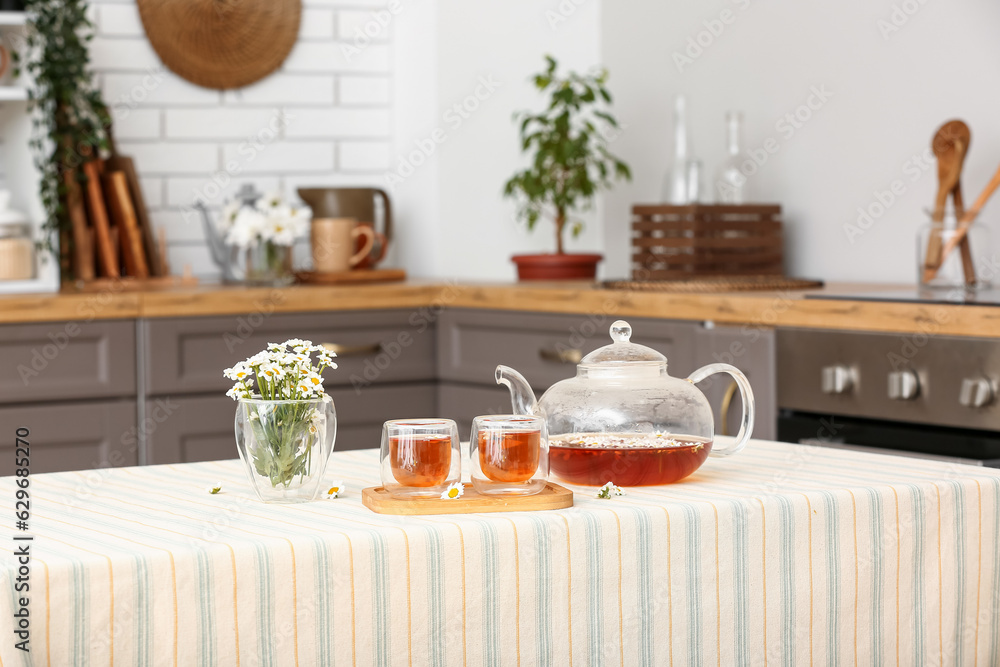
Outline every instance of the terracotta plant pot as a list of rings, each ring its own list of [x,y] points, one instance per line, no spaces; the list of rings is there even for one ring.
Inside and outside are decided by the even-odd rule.
[[[517,265],[519,280],[526,281],[537,280],[541,281],[552,280],[592,280],[596,278],[597,265],[604,257],[599,254],[536,254],[534,255],[517,255],[512,257],[512,261]]]

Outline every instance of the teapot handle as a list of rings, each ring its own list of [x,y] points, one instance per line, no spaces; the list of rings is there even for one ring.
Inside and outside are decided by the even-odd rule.
[[[693,372],[687,379],[693,383],[699,382],[714,374],[722,372],[727,373],[733,377],[740,391],[743,407],[743,412],[739,431],[733,444],[727,448],[720,448],[713,445],[710,455],[720,457],[732,455],[742,450],[746,445],[751,436],[755,419],[755,406],[752,389],[745,375],[737,368],[729,364],[716,363],[707,365]]]

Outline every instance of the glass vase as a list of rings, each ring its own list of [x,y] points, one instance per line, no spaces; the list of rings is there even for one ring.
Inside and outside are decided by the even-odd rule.
[[[950,240],[958,234],[959,225],[952,210],[947,210],[940,222],[932,219],[919,229],[917,240],[917,264],[919,285],[926,288],[971,290],[989,287],[992,278],[993,268],[990,261],[994,252],[990,231],[982,221],[976,221],[968,227],[965,244],[959,244],[945,257],[943,252]],[[967,267],[971,267],[970,276],[966,276]],[[927,270],[932,267],[937,267],[936,272]]]
[[[268,286],[282,286],[290,284],[294,281],[292,258],[293,246],[278,245],[267,241],[262,241],[256,245],[246,249],[245,277],[244,282],[249,285]]]
[[[285,400],[241,399],[237,404],[235,427],[237,447],[251,485],[260,500],[273,503],[292,503],[313,501],[320,490],[323,476],[333,449],[336,433],[336,414],[333,401],[327,397],[313,400]]]

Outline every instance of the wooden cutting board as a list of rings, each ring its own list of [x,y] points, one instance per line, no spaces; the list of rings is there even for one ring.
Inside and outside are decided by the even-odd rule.
[[[143,246],[142,237],[138,224],[129,191],[126,175],[120,171],[112,171],[105,176],[104,184],[112,214],[119,231],[125,267],[128,275],[138,278],[148,278],[150,274],[146,254]]]
[[[117,251],[112,239],[110,224],[102,189],[101,178],[104,171],[104,162],[98,159],[89,161],[82,166],[87,177],[86,192],[86,198],[93,228],[100,268],[100,275],[107,277],[120,277],[120,271]]]
[[[309,271],[295,273],[296,278],[299,283],[308,284],[340,284],[363,283],[396,282],[405,281],[407,275],[404,269],[364,269],[350,271],[325,273]]]
[[[411,499],[400,499],[392,497],[384,487],[367,487],[362,492],[362,503],[374,512],[382,514],[411,515],[483,513],[550,510],[567,508],[573,506],[573,492],[559,485],[549,482],[543,490],[537,494],[525,496],[487,496],[479,494],[470,483],[465,483],[463,497],[445,500],[437,498]]]
[[[76,278],[82,280],[92,280],[95,276],[95,270],[92,240],[92,233],[87,223],[83,194],[75,170],[65,171],[64,182],[66,189],[66,206],[72,228],[73,250],[73,271]]]
[[[144,198],[135,166],[131,157],[124,156],[118,153],[110,125],[107,129],[108,143],[111,155],[105,160],[106,171],[121,171],[124,175],[131,201],[131,205],[138,228],[145,257],[148,258],[148,270],[150,276],[162,276],[166,274],[161,261],[161,255],[158,251],[155,236]]]

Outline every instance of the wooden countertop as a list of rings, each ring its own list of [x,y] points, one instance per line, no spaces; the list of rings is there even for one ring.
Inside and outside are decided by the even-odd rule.
[[[845,299],[804,299],[806,293],[850,294],[906,288],[906,286],[862,284],[831,284],[819,290],[780,292],[743,292],[708,294],[683,294],[600,289],[589,283],[535,284],[483,284],[446,281],[425,282],[411,281],[395,284],[269,288],[210,285],[143,292],[116,291],[113,287],[101,292],[78,292],[70,289],[54,295],[0,295],[0,323],[200,316],[251,313],[389,309],[394,308],[469,308],[652,317],[686,320],[712,320],[719,323],[945,335],[1000,337],[1000,307],[951,304],[926,304]]]

